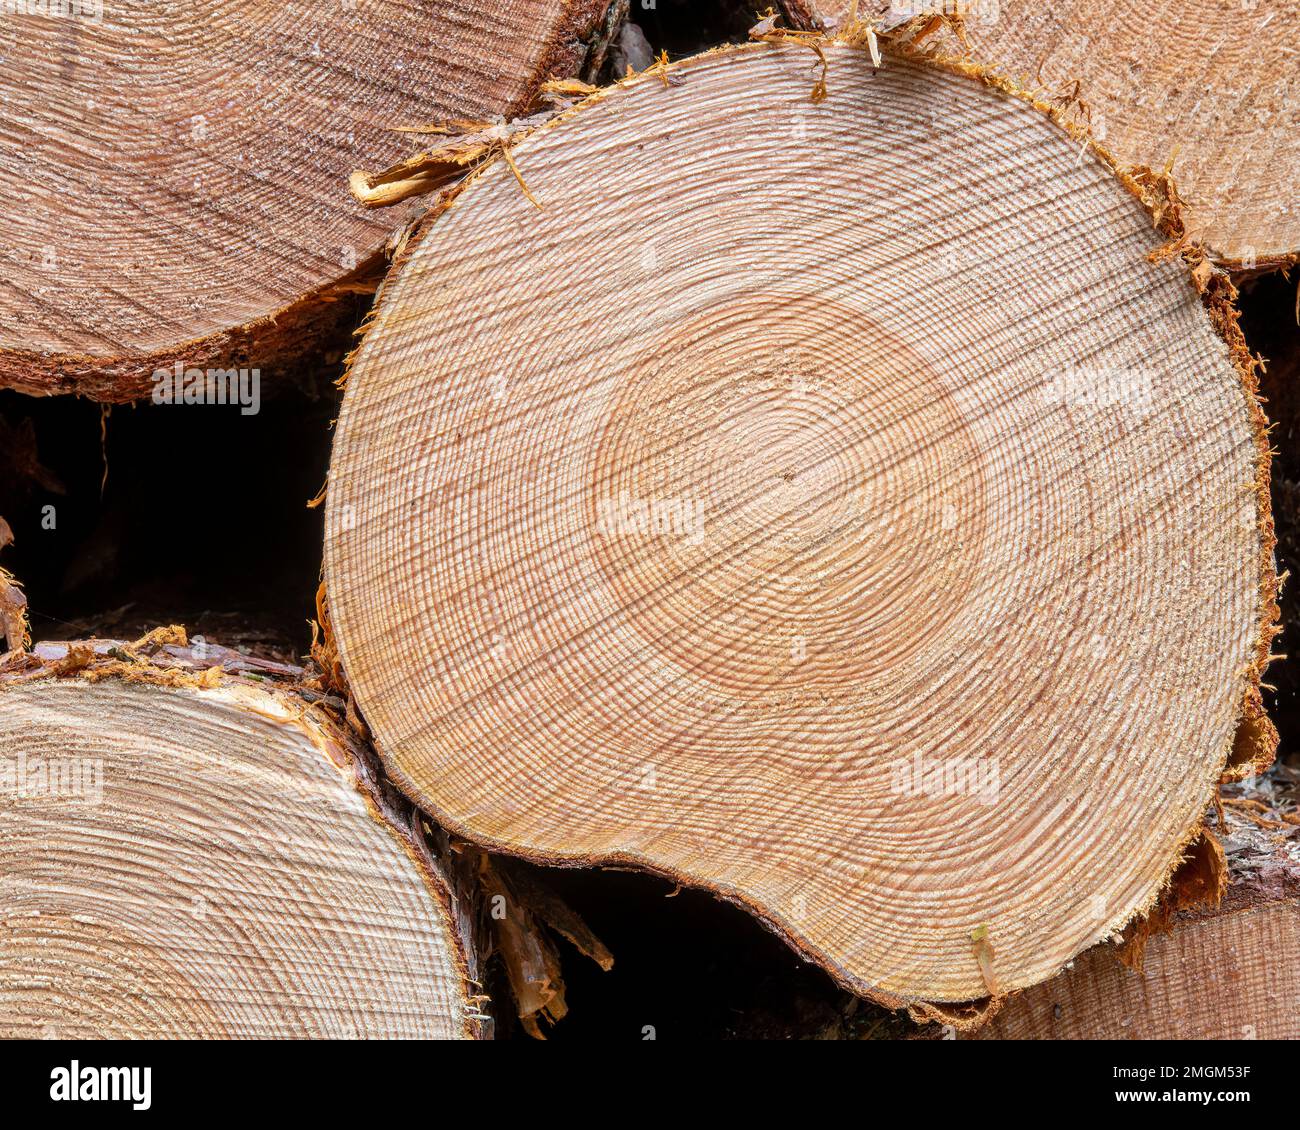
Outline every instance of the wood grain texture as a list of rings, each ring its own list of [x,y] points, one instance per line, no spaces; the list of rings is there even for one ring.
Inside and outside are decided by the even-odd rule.
[[[459,835],[542,861],[632,863],[740,902],[855,990],[889,1001],[966,1001],[989,992],[971,934],[986,926],[999,992],[1040,982],[1151,903],[1201,819],[1252,684],[1273,581],[1259,411],[1180,264],[1146,259],[1161,242],[1146,212],[1103,162],[1030,106],[968,79],[891,56],[877,72],[859,49],[828,44],[829,98],[810,101],[818,60],[805,46],[758,44],[707,55],[601,95],[516,145],[515,160],[541,211],[502,164],[486,169],[424,232],[389,281],[350,374],[330,472],[325,568],[336,637],[348,677],[393,780]]]
[[[1057,978],[1012,997],[975,1039],[1298,1039],[1300,1033],[1300,768],[1278,763],[1267,774],[1224,786],[1210,824],[1223,848],[1229,883],[1221,905],[1177,914],[1167,929],[1148,936],[1138,961],[1131,949],[1103,945],[1083,954]]]
[[[483,120],[518,112],[548,74],[573,74],[582,62],[582,39],[604,6],[599,0],[305,0],[274,4],[227,0],[113,0],[98,19],[7,13],[0,26],[0,188],[7,203],[0,224],[4,282],[0,287],[0,385],[35,393],[72,391],[116,401],[147,394],[154,368],[243,362],[270,377],[337,319],[349,284],[373,269],[388,238],[414,211],[369,214],[349,196],[347,177],[367,162],[391,162],[409,153],[412,144],[394,128],[456,118]]]
[[[80,1038],[455,1038],[476,1032],[465,959],[446,888],[405,830],[387,823],[359,783],[358,769],[336,734],[304,712],[308,704],[245,683],[204,690],[74,679],[0,686],[0,984],[0,1036]]]
[[[977,1035],[981,1039],[1300,1039],[1300,898],[1293,897],[1190,918],[1149,942],[1142,973],[1127,968],[1105,947],[1080,956],[1072,969],[1047,984],[1034,987],[1012,1001]]]
[[[1093,133],[1123,163],[1161,169],[1169,162],[1187,206],[1188,231],[1222,261],[1254,267],[1300,255],[1300,205],[1294,187],[1300,176],[1300,8],[1291,0],[1168,0],[1155,4],[1134,0],[1069,0],[1047,4],[1034,0],[972,0],[968,2],[859,0],[858,13],[866,18],[892,12],[964,11],[966,34],[977,60],[1035,90],[1079,97]],[[816,5],[822,15],[843,23],[852,9],[851,0],[822,0]],[[946,50],[960,50],[955,39],[946,38]]]

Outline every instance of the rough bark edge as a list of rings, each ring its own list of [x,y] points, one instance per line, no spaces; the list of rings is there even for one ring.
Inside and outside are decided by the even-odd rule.
[[[1242,890],[1230,885],[1221,905],[1214,908],[1182,912],[1169,924],[1166,932],[1175,936],[1185,929],[1222,918],[1234,919],[1238,925],[1245,918],[1271,908],[1288,908],[1300,918],[1300,882],[1288,886],[1284,893],[1266,895],[1256,891]],[[914,1017],[917,1021],[953,1025],[943,1014],[928,1014]],[[1056,980],[1071,977],[1073,972],[1067,967],[1045,985],[1054,984]],[[983,1024],[957,1030],[959,1037],[966,1037]],[[1121,958],[1121,962],[1142,976],[1141,968],[1135,968]],[[1096,1039],[1096,1036],[1078,1035],[1070,1039]],[[1014,1008],[1014,994],[1006,1003],[1007,1009]],[[1137,1034],[1138,1039],[1165,1038]],[[1092,952],[1091,948],[1078,957]],[[1017,1039],[1032,1038],[1018,1035]],[[994,1012],[984,1019],[992,1019]]]
[[[938,1024],[962,1034],[976,1031],[995,1017],[1002,1009],[1009,996],[986,997],[966,1004],[933,1004],[924,1002],[908,1005],[904,1008],[909,1018],[917,1025]]]
[[[1066,118],[1069,103],[1047,102],[1003,75],[965,58],[931,54],[903,42],[891,42],[891,47],[903,57],[971,78],[1033,106],[1093,152],[1151,215],[1155,227],[1169,242],[1154,254],[1159,260],[1179,256],[1188,267],[1190,280],[1200,295],[1214,329],[1227,347],[1230,359],[1239,376],[1256,447],[1256,472],[1253,486],[1257,505],[1257,529],[1260,535],[1260,567],[1261,622],[1234,745],[1225,761],[1224,780],[1236,780],[1267,768],[1276,754],[1277,732],[1263,707],[1261,690],[1263,675],[1274,658],[1271,653],[1272,640],[1280,633],[1279,582],[1274,559],[1276,543],[1270,493],[1272,450],[1268,435],[1271,429],[1259,396],[1260,359],[1251,351],[1240,325],[1236,286],[1224,269],[1215,265],[1202,244],[1188,240],[1182,216],[1182,200],[1169,170],[1158,172],[1144,166],[1125,167],[1079,123]]]
[[[201,651],[190,651],[183,627],[160,628],[133,642],[93,640],[38,646],[39,654],[12,652],[0,659],[0,694],[15,686],[54,679],[95,683],[110,681],[218,695],[222,702],[271,722],[296,728],[362,797],[372,818],[387,830],[415,866],[427,891],[441,908],[449,925],[453,965],[463,987],[462,1035],[475,1040],[491,1038],[494,1019],[482,1009],[487,1002],[481,986],[478,939],[472,913],[477,896],[470,877],[457,867],[444,835],[426,828],[418,810],[386,781],[378,757],[353,733],[332,702],[299,679],[303,671],[278,664],[257,665],[259,670],[276,669],[274,674],[233,674],[226,665],[238,665],[237,654],[209,646]]]
[[[942,25],[964,41],[960,18],[925,17],[900,25],[888,39],[891,49],[905,58],[974,79],[1041,112],[1073,138],[1085,145],[1150,214],[1155,229],[1169,241],[1150,256],[1155,262],[1180,257],[1238,376],[1256,449],[1253,489],[1256,503],[1256,528],[1259,538],[1259,625],[1233,738],[1224,754],[1219,783],[1233,782],[1266,770],[1276,755],[1279,735],[1262,702],[1263,676],[1273,659],[1272,642],[1280,633],[1279,583],[1274,554],[1276,543],[1271,497],[1271,428],[1259,395],[1260,359],[1251,351],[1241,328],[1236,289],[1226,265],[1216,265],[1203,243],[1188,239],[1182,215],[1183,202],[1168,168],[1158,172],[1144,166],[1125,166],[1078,121],[1067,116],[1071,100],[1046,101],[1012,79],[967,57],[932,53],[918,46],[921,39]],[[1120,940],[1123,959],[1139,968],[1147,938],[1170,929],[1178,913],[1219,903],[1228,883],[1222,850],[1204,815],[1184,836],[1155,895],[1110,934]],[[851,25],[836,39],[856,43],[862,33]],[[1202,806],[1203,814],[1217,797],[1217,786]]]
[[[385,266],[386,254],[381,250],[347,275],[315,289],[283,308],[248,322],[147,353],[114,357],[0,348],[0,388],[32,396],[78,395],[105,404],[128,403],[150,397],[155,386],[151,375],[158,369],[169,370],[178,363],[187,368],[238,367],[248,362],[286,381],[303,374],[311,358],[303,359],[314,347],[344,346],[355,315],[350,298],[374,294]]]
[[[1160,920],[1152,925],[1145,920],[1134,921],[1119,946],[1103,942],[1084,951],[1082,955],[1098,950],[1109,950],[1117,962],[1142,975],[1145,944],[1160,933],[1175,933],[1183,927],[1210,920],[1247,913],[1280,904],[1293,904],[1300,914],[1300,864],[1287,862],[1286,850],[1275,842],[1269,858],[1279,864],[1265,875],[1249,869],[1234,869],[1233,860],[1225,860],[1217,836],[1240,831],[1251,822],[1260,823],[1261,817],[1231,809],[1232,797],[1216,797],[1216,835],[1197,843],[1199,859],[1188,860],[1195,875],[1188,878],[1189,886],[1199,884],[1206,893],[1211,886],[1221,891],[1221,899],[1197,902],[1193,896],[1180,906],[1172,887],[1165,902],[1158,909]],[[1273,828],[1300,825],[1300,811],[1292,804],[1274,802],[1262,823]],[[913,1018],[954,1026],[946,1015],[927,1011]],[[1255,792],[1247,783],[1229,786],[1233,794]],[[1071,962],[1056,977],[1068,976]],[[1008,1008],[1020,991],[1007,997]],[[961,1033],[973,1031],[976,1026],[957,1030]],[[1278,826],[1277,815],[1285,822]]]
[[[799,44],[818,52],[823,45],[858,47],[869,52],[876,41],[889,54],[981,83],[990,89],[1025,102],[1091,151],[1150,215],[1154,229],[1170,241],[1158,254],[1180,256],[1238,375],[1256,445],[1255,493],[1260,544],[1260,625],[1233,740],[1223,754],[1220,779],[1236,779],[1267,767],[1276,754],[1277,734],[1263,707],[1260,680],[1271,660],[1271,641],[1279,634],[1278,579],[1273,554],[1275,544],[1270,491],[1271,450],[1268,423],[1258,393],[1259,362],[1245,341],[1236,304],[1237,289],[1225,271],[1211,262],[1203,246],[1185,241],[1176,188],[1170,174],[1125,167],[1081,125],[1065,116],[1069,104],[1045,101],[1013,80],[968,59],[931,53],[920,48],[919,41],[944,25],[961,35],[961,19],[935,15],[885,27],[861,20],[833,35],[776,28],[766,20],[755,29],[754,42],[719,47],[678,61],[660,60],[655,66],[588,93],[581,100],[512,138],[513,142],[554,127],[603,100],[610,91],[648,81],[672,85],[702,59]],[[793,932],[779,917],[729,885],[706,882],[627,852],[551,855],[497,838],[474,834],[439,806],[425,803],[430,816],[460,839],[542,866],[569,868],[627,868],[662,877],[678,885],[705,890],[745,911],[807,961],[818,965],[846,990],[890,1009],[906,1009],[914,1020],[936,1019],[961,1031],[974,1031],[994,1016],[1009,992],[966,1001],[930,1001],[896,996],[860,980]],[[1205,889],[1197,877],[1184,882],[1179,876],[1190,858],[1194,869],[1203,839],[1214,839],[1202,816],[1185,832],[1152,895],[1143,905],[1110,924],[1101,936],[1117,939],[1135,923],[1155,915],[1157,922],[1147,934],[1170,921],[1159,909],[1172,898],[1179,912],[1193,906],[1194,889]],[[441,215],[455,206],[461,195],[509,153],[505,149],[485,156],[464,178],[441,190],[437,201],[408,230],[365,320],[356,332],[357,344],[347,357],[340,387],[345,389],[362,342],[377,320],[388,288]],[[374,743],[389,778],[408,796],[421,792],[376,737]],[[343,649],[331,632],[331,649],[341,671],[347,667]],[[810,93],[815,102],[824,97],[829,67]],[[1234,750],[1249,750],[1247,763],[1235,763]],[[1217,785],[1213,783],[1201,811],[1207,810]],[[1036,984],[1058,977],[1066,963]]]
[[[538,87],[547,79],[577,76],[587,62],[588,57],[600,36],[601,29],[609,10],[618,6],[619,0],[567,0],[568,8],[566,15],[555,26],[522,92],[506,110],[507,117],[520,113],[532,99]]]
[[[935,14],[912,16],[895,16],[887,10],[873,20],[880,34],[896,33],[901,40],[915,48],[923,39],[940,30],[946,31],[951,42],[962,48],[963,54],[959,56],[937,52],[930,53],[933,60],[960,63],[997,77],[997,82],[1016,88],[1017,95],[1035,100],[1043,87],[1035,88],[1032,92],[1016,79],[1000,69],[997,63],[981,63],[974,60],[973,48],[965,33],[965,18],[959,14]],[[1221,255],[1206,244],[1203,249],[1210,260],[1239,281],[1290,269],[1300,263],[1300,248],[1273,251],[1250,260]],[[1090,122],[1090,111],[1085,100],[1079,97],[1081,84],[1076,80],[1070,95],[1057,95],[1048,103],[1052,108],[1067,111],[1075,107],[1078,117],[1060,123],[1071,131],[1084,129],[1083,120]],[[855,1],[855,7],[844,17],[843,26],[832,17],[831,25],[841,39],[872,23],[873,19],[865,16],[853,18],[858,6],[865,6],[868,0],[862,0],[860,5]],[[827,27],[827,20],[815,6],[811,9],[815,26]],[[1100,143],[1094,143],[1093,149],[1101,151]]]
[[[0,387],[32,396],[77,395],[103,403],[127,403],[148,398],[154,389],[153,372],[180,364],[188,368],[233,367],[246,360],[287,379],[305,375],[303,354],[345,346],[357,315],[347,298],[375,295],[398,233],[372,252],[354,270],[318,285],[284,306],[247,321],[143,353],[94,355],[74,352],[0,348]],[[600,21],[613,0],[566,0],[566,12],[556,23],[516,97],[505,108],[506,118],[521,113],[546,79],[577,74],[585,60]],[[414,209],[396,227],[414,219]]]
[[[813,5],[805,0],[777,0],[779,9],[787,24],[793,29],[799,31],[817,31],[821,26],[821,17]]]
[[[0,637],[9,651],[23,652],[27,650],[31,642],[27,599],[17,578],[5,568],[0,567]],[[13,536],[10,525],[0,516],[0,552],[13,543]]]
[[[0,636],[9,651],[25,652],[31,643],[27,601],[20,584],[11,572],[0,566]]]
[[[444,858],[456,860],[456,871],[466,888],[474,887],[478,897],[464,905],[487,904],[500,896],[514,913],[485,923],[480,915],[472,924],[482,973],[493,956],[500,956],[522,1028],[534,1039],[545,1040],[543,1025],[554,1025],[568,1013],[562,960],[551,936],[557,933],[606,971],[613,967],[614,957],[577,914],[548,888],[467,840],[451,839],[431,817],[425,831],[438,838]],[[316,598],[317,617],[312,622],[311,656],[321,673],[313,682],[325,692],[342,700],[345,721],[367,750],[374,749],[374,739],[356,703],[341,662],[331,622],[327,592],[322,579]],[[376,757],[375,773],[388,789],[401,796],[388,781],[382,760]],[[422,809],[413,805],[417,817],[422,817]]]

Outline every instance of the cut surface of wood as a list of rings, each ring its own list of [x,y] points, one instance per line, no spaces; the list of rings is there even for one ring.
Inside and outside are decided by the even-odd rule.
[[[0,1035],[6,1038],[335,1038],[463,1037],[479,1031],[467,976],[468,960],[450,893],[417,828],[398,825],[371,789],[347,736],[301,699],[242,681],[170,673],[171,687],[121,678],[0,680],[0,987]],[[92,660],[74,646],[64,665]]]
[[[1142,972],[1127,968],[1104,946],[1081,956],[1069,972],[1014,999],[979,1032],[980,1039],[1300,1039],[1300,900],[1300,896],[1191,918],[1149,942]]]
[[[1230,884],[1220,908],[1180,913],[1167,931],[1151,935],[1144,944],[1140,963],[1122,962],[1114,947],[1103,945],[1080,956],[1066,972],[1009,1000],[977,1037],[991,1039],[1300,1039],[1300,807],[1300,770],[1281,764],[1265,776],[1225,787],[1213,823],[1224,848]]]
[[[921,2],[895,5],[893,10],[918,13],[964,11],[964,31],[974,59],[1046,96],[1073,102],[1096,138],[1123,164],[1170,169],[1187,206],[1185,215],[1189,236],[1203,240],[1216,259],[1253,268],[1300,255],[1300,206],[1293,188],[1300,174],[1300,8],[1291,0],[1179,0],[1152,5],[1128,0],[1074,0],[1046,5],[1038,0],[975,0],[961,5]],[[819,13],[843,23],[853,7],[847,0],[822,1]],[[860,0],[857,11],[865,18],[890,13],[888,0]],[[947,33],[934,36],[948,52],[962,49]]]
[[[348,679],[393,781],[458,835],[545,863],[633,863],[740,902],[854,990],[888,1001],[965,1001],[1039,982],[1151,904],[1198,828],[1266,653],[1274,610],[1266,443],[1251,374],[1238,369],[1181,263],[1147,258],[1162,242],[1148,213],[1107,164],[1025,102],[930,65],[825,43],[829,96],[811,100],[822,62],[805,44],[759,44],[711,53],[605,91],[516,144],[512,157],[539,210],[503,162],[481,171],[411,245],[386,286],[351,371],[330,470],[325,567],[335,637]]]
[[[230,0],[121,0],[97,18],[9,12],[0,27],[0,104],[0,184],[7,202],[0,228],[6,271],[0,294],[0,385],[37,393],[72,391],[116,401],[148,395],[156,368],[241,364],[271,372],[310,344],[407,215],[368,213],[347,193],[347,177],[364,160],[397,160],[413,147],[396,128],[458,118],[483,119],[519,112],[548,74],[573,74],[581,63],[581,39],[605,5],[595,0],[460,0],[412,5],[389,0],[307,0],[278,4]]]

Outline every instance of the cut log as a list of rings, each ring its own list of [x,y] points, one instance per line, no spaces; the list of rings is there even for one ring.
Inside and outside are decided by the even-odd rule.
[[[1126,968],[1107,949],[1095,949],[1080,957],[1069,972],[1014,999],[977,1034],[985,1039],[1300,1039],[1300,1017],[1294,1005],[1300,998],[1300,890],[1288,897],[1273,899],[1230,894],[1220,910],[1189,917],[1150,942],[1143,972]]]
[[[457,835],[546,864],[629,863],[711,890],[748,908],[854,990],[890,1003],[963,1002],[1036,984],[1150,907],[1192,839],[1244,721],[1250,757],[1272,757],[1258,690],[1276,615],[1265,423],[1225,279],[1167,254],[1133,183],[1028,102],[924,61],[889,56],[878,70],[862,47],[805,40],[722,50],[624,82],[515,143],[512,160],[485,167],[406,250],[352,364],[330,469],[325,574],[341,662],[393,782]]]
[[[158,638],[156,650],[101,642],[43,647],[40,655],[10,655],[0,679],[0,1036],[80,1038],[466,1037],[486,1031],[474,994],[477,963],[465,894],[408,804],[380,782],[370,753],[307,690],[269,681],[279,665],[249,666],[250,679],[194,664],[183,650]]]
[[[1293,794],[1285,805],[1266,804],[1254,798],[1229,795],[1226,799],[1228,855],[1233,881],[1220,909],[1181,915],[1170,932],[1149,939],[1140,970],[1123,966],[1107,946],[1081,956],[1070,971],[1011,1000],[977,1036],[991,1039],[1300,1039],[1300,846],[1300,822]]]
[[[965,43],[947,32],[933,35],[935,49],[960,54],[968,45],[973,59],[1067,106],[1124,165],[1171,170],[1185,203],[1188,235],[1204,241],[1214,257],[1228,265],[1248,268],[1281,266],[1300,255],[1300,208],[1294,188],[1300,172],[1300,8],[1291,0],[1252,0],[1248,3],[1181,0],[1139,7],[1126,0],[1079,0],[1064,4],[1025,0],[857,0],[858,14],[894,22],[900,14],[962,13]],[[820,0],[820,14],[842,26],[853,11],[853,0]]]
[[[265,378],[297,362],[299,353],[330,328],[355,318],[348,295],[373,288],[384,245],[412,213],[369,214],[349,196],[345,182],[365,154],[396,160],[412,146],[396,129],[439,119],[485,119],[520,112],[546,77],[577,73],[584,44],[608,0],[460,0],[414,5],[387,0],[311,0],[290,4],[123,0],[104,18],[8,12],[1,28],[0,188],[6,200],[0,242],[7,249],[5,286],[0,295],[0,385],[35,393],[74,392],[114,402],[150,395],[154,370],[241,366],[260,368]]]

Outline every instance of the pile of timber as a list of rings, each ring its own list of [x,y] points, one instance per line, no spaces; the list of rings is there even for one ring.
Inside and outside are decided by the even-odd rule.
[[[1225,277],[1201,256],[1189,265],[1151,221],[1160,186],[1124,176],[1035,105],[984,80],[902,54],[875,66],[866,46],[777,38],[641,74],[513,142],[511,159],[482,168],[402,253],[350,367],[330,473],[324,574],[339,657],[392,780],[444,826],[468,839],[545,863],[633,863],[741,903],[856,991],[890,1004],[959,1006],[1033,985],[1152,907],[1199,831],[1226,763],[1272,756],[1258,688],[1276,613],[1264,419]]]
[[[76,392],[110,402],[147,397],[155,369],[241,362],[281,371],[330,338],[339,299],[385,278],[349,366],[328,477],[318,644],[310,671],[199,648],[170,628],[136,641],[29,647],[19,584],[0,573],[0,747],[17,755],[0,800],[0,1034],[484,1036],[492,1026],[481,966],[498,951],[529,1031],[566,1010],[549,927],[607,966],[611,955],[560,905],[520,887],[490,852],[546,866],[633,866],[742,906],[854,994],[964,1032],[1056,1036],[1138,1027],[1155,1036],[1265,1010],[1275,961],[1296,949],[1294,884],[1232,884],[1214,809],[1222,784],[1264,771],[1278,744],[1260,692],[1278,620],[1268,429],[1231,271],[1288,263],[1298,234],[1278,184],[1247,163],[1237,192],[1212,179],[1222,151],[1170,104],[1157,128],[1188,143],[1189,182],[1139,143],[1146,125],[1104,108],[1105,52],[1079,63],[1060,24],[1026,20],[1079,82],[1069,99],[1048,95],[981,58],[970,20],[867,21],[844,13],[837,38],[760,23],[751,40],[591,87],[579,77],[619,6],[551,0],[525,21],[512,4],[457,2],[467,36],[388,4],[321,9],[314,24],[251,11],[200,24],[170,4],[96,30],[73,72],[15,43],[0,171],[30,207],[10,223],[25,273],[0,340],[0,384],[25,393]],[[114,59],[140,50],[122,29],[167,49],[175,71],[238,52],[252,88],[237,99],[217,80],[189,84],[182,107]],[[84,100],[110,77],[70,137],[42,83]],[[1157,973],[1139,988],[1096,947],[1114,943]],[[1285,170],[1295,136],[1267,135],[1255,157]],[[342,50],[323,68],[311,37],[328,33]],[[530,909],[488,926],[493,899]],[[61,231],[54,259],[41,257],[38,231]]]

